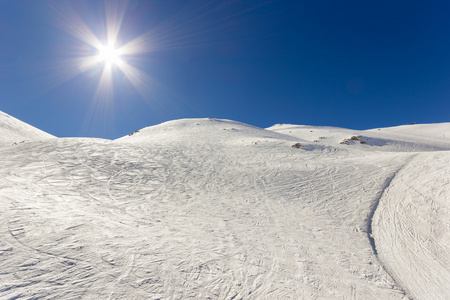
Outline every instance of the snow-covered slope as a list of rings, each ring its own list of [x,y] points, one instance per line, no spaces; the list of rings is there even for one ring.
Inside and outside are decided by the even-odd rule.
[[[412,157],[410,162],[403,167],[396,175],[389,186],[384,192],[374,218],[374,235],[380,257],[396,280],[404,286],[415,299],[449,299],[450,291],[450,237],[450,207],[449,203],[450,195],[450,152],[440,153],[422,153]]]
[[[19,143],[27,141],[43,140],[55,137],[40,130],[17,119],[7,114],[0,111],[0,145],[10,145],[15,143]]]
[[[0,148],[0,283],[0,298],[47,299],[405,299],[430,299],[426,291],[433,289],[432,297],[447,299],[449,237],[448,232],[448,151],[430,151],[447,147],[445,142],[440,144],[438,130],[445,130],[448,124],[439,124],[422,132],[429,140],[395,129],[381,129],[389,143],[380,145],[360,144],[365,137],[375,140],[379,130],[360,132],[339,128],[280,125],[265,129],[227,120],[205,119],[184,119],[146,128],[115,141],[92,139],[49,139]],[[426,231],[416,227],[411,220],[420,219],[423,226],[430,217],[429,204],[434,219]],[[412,187],[422,194],[420,210],[410,203],[415,194]],[[432,152],[419,153],[422,148]],[[362,136],[351,141],[353,135]],[[349,138],[348,144],[340,143]]]
[[[274,132],[235,121],[209,118],[207,119],[184,119],[166,122],[161,124],[141,129],[117,140],[118,142],[137,143],[175,143],[202,144],[206,143],[215,144],[228,144],[232,143],[243,144],[254,143],[260,141],[296,141],[299,140],[289,135]]]
[[[439,124],[423,124],[407,125],[395,127],[366,130],[354,130],[339,128],[301,125],[278,124],[266,129],[275,132],[303,138],[310,142],[338,147],[351,145],[361,150],[376,151],[411,152],[450,150],[450,123],[441,123]],[[351,137],[358,138],[352,141]]]

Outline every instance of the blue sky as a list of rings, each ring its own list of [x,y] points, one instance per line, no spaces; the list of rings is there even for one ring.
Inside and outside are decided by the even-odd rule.
[[[175,119],[212,117],[230,119],[261,127],[282,123],[332,126],[361,129],[401,125],[408,123],[450,122],[450,1],[330,1],[315,0],[271,1],[145,0],[115,1],[77,0],[71,1],[1,0],[0,8],[0,110],[58,137],[81,136],[117,138],[140,128]],[[116,50],[133,41],[137,46],[119,57],[127,68],[112,64],[109,80],[104,81],[106,61],[99,61],[86,67],[85,58],[97,56],[99,50],[87,42],[93,35],[101,44],[107,44],[112,20],[122,20],[115,41]]]

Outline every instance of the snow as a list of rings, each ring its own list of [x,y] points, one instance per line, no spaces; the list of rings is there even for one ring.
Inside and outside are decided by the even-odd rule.
[[[257,127],[234,121],[209,118],[207,119],[185,119],[166,122],[155,126],[145,128],[117,140],[118,142],[137,143],[180,143],[226,144],[238,143],[239,144],[245,144],[252,141],[255,142],[264,140],[295,141],[299,140],[291,136],[262,129]]]
[[[55,137],[17,119],[5,113],[0,111],[0,145],[9,145],[13,144],[22,143],[26,141],[43,140]]]
[[[53,138],[38,131],[26,131],[27,142],[11,145],[10,134],[4,134],[6,143],[0,149],[1,164],[0,177],[0,299],[346,299],[449,299],[449,263],[449,177],[450,143],[444,135],[450,128],[449,123],[406,126],[360,131],[339,128],[298,125],[278,125],[264,129],[229,120],[207,119],[183,119],[145,128],[117,140]],[[19,121],[18,128],[29,128]],[[345,139],[350,139],[349,144],[340,144]]]
[[[367,143],[360,146],[360,149],[368,150],[366,146],[371,146],[375,151],[408,152],[441,151],[450,149],[450,135],[448,134],[450,127],[450,123],[442,123],[440,124],[431,124],[407,125],[395,127],[366,130],[354,130],[339,128],[314,126],[281,124],[275,125],[268,129],[275,132],[287,134],[298,137],[301,137],[311,142],[330,144],[337,148],[343,140],[356,136],[361,136],[360,140]]]
[[[450,221],[449,217],[450,213],[448,201],[450,197],[449,181],[450,175],[450,153],[428,153],[415,155],[396,175],[389,186],[384,192],[381,202],[375,214],[374,223],[374,235],[381,260],[385,263],[398,282],[403,284],[415,299],[448,299],[450,294],[449,280],[450,276],[450,241],[449,237]]]

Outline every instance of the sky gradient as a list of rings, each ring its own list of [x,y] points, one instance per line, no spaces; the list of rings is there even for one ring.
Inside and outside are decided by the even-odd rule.
[[[0,110],[58,137],[88,136],[115,139],[138,129],[174,119],[212,117],[234,120],[265,128],[277,123],[318,125],[362,129],[401,125],[409,123],[450,122],[450,1],[271,1],[143,0],[117,1],[77,0],[71,1],[1,0],[0,8]],[[121,21],[116,43],[118,48],[132,41],[139,42],[139,50],[121,57],[133,72],[126,74],[117,66],[113,66],[108,96],[100,96],[104,62],[84,68],[84,57],[97,55],[98,50],[77,35],[75,28],[88,28],[100,42],[107,43],[108,18],[113,12]]]

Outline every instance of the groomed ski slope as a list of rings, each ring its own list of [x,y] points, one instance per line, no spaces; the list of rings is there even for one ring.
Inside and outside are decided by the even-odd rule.
[[[450,124],[415,125],[360,132],[340,128],[287,125],[276,125],[266,130],[234,121],[210,119],[184,119],[149,127],[117,140],[36,137],[24,143],[4,143],[0,150],[0,299],[399,299],[447,299],[450,295],[446,284],[449,280],[448,166],[450,142],[441,136],[450,130]]]

